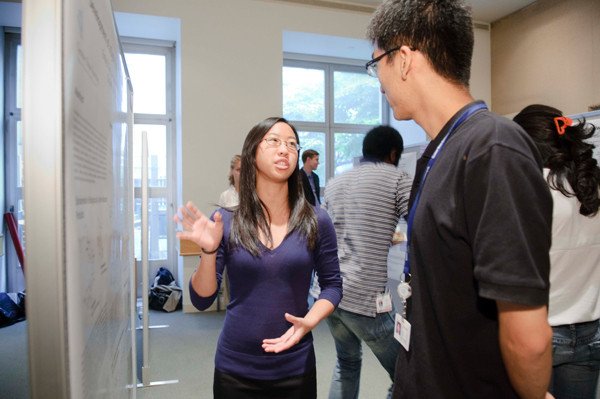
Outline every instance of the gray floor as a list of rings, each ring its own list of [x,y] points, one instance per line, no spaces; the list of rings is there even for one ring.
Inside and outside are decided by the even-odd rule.
[[[22,399],[29,398],[28,348],[27,339],[27,321],[23,321],[6,327],[0,328],[0,398],[13,399]]]
[[[137,397],[143,399],[165,398],[169,399],[194,398],[212,398],[213,361],[216,343],[224,317],[224,312],[192,313],[184,313],[180,311],[169,313],[150,311],[150,325],[160,325],[169,324],[168,328],[150,329],[150,354],[149,381],[154,382],[170,380],[180,380],[177,384],[138,388]],[[29,378],[27,356],[27,321],[0,329],[0,399],[29,399]],[[335,348],[326,323],[322,322],[313,332],[317,358],[318,398],[327,398],[328,389],[335,360]],[[370,399],[385,398],[391,381],[368,348],[365,348],[361,381],[361,398]]]
[[[185,314],[181,312],[169,313],[151,312],[150,325],[169,324],[169,328],[151,330],[150,381],[161,381],[178,379],[179,383],[170,385],[154,386],[138,389],[138,398],[145,399],[172,398],[212,398],[213,361],[216,343],[224,316],[224,312],[199,313]],[[326,323],[322,322],[313,332],[317,361],[318,398],[327,398],[331,376],[335,362],[335,348]],[[366,346],[364,350],[363,371],[361,377],[361,398],[369,399],[386,397],[390,382],[389,378],[370,350]]]

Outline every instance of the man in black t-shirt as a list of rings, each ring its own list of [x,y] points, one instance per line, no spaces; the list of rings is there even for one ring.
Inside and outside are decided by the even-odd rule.
[[[551,330],[547,321],[552,201],[542,174],[541,161],[532,141],[516,124],[488,111],[483,102],[474,101],[468,89],[473,45],[473,30],[470,12],[460,1],[452,0],[385,1],[375,12],[367,34],[375,45],[374,58],[366,66],[370,75],[377,76],[397,120],[413,119],[425,130],[431,141],[418,165],[409,206],[414,205],[409,218],[409,263],[411,294],[407,302],[407,319],[397,318],[402,343],[396,365],[394,398],[542,398],[546,395],[551,371]]]

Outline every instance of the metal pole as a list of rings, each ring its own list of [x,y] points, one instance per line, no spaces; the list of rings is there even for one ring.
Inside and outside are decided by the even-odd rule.
[[[149,384],[149,326],[148,311],[149,307],[148,300],[149,284],[148,267],[148,158],[147,131],[142,131],[142,173],[141,186],[142,190],[141,203],[141,236],[142,241],[141,246],[142,268],[142,301],[143,305],[142,318],[143,325],[142,352],[142,384],[145,386]]]

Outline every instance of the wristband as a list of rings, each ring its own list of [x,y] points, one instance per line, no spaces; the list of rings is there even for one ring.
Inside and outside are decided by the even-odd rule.
[[[208,251],[203,248],[201,248],[201,250],[204,254],[209,255],[215,254],[218,251],[219,247],[218,245],[213,251]]]

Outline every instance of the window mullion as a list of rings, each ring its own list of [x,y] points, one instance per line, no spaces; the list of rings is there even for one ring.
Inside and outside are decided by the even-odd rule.
[[[326,132],[328,128],[328,125],[324,123],[318,122],[293,121],[291,121],[295,127],[299,130],[316,130]]]
[[[371,129],[373,127],[372,125],[364,124],[352,124],[342,123],[338,123],[333,125],[331,129],[332,131],[341,132],[345,132],[350,133],[357,132],[364,133]]]
[[[148,114],[134,113],[134,124],[146,124],[161,125],[165,125],[171,121],[171,117],[167,114]]]
[[[326,173],[328,179],[334,176],[335,153],[333,132],[334,116],[334,92],[333,69],[332,65],[328,65],[326,70],[325,83],[326,91],[325,95],[326,113],[326,136],[327,168]]]

